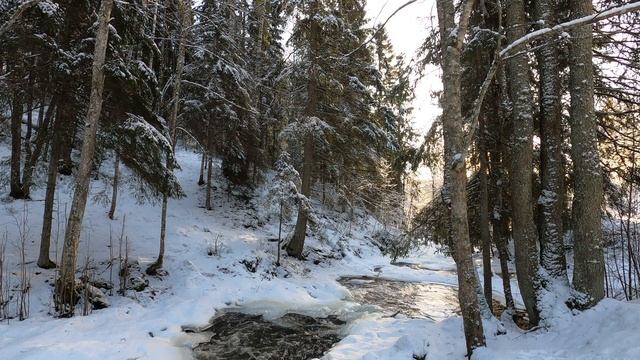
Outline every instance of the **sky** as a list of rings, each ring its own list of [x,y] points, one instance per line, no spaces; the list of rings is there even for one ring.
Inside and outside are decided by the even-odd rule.
[[[434,0],[420,0],[402,9],[390,19],[386,26],[387,32],[396,52],[405,54],[408,60],[414,56],[415,52],[426,36],[428,27],[437,24],[437,14]],[[431,92],[439,90],[443,87],[437,67],[431,67],[425,71],[425,78],[420,81],[416,90],[416,98],[414,102],[414,127],[424,134],[430,127],[436,116],[440,114],[441,110],[437,104],[436,99],[431,97]],[[381,24],[397,9],[409,0],[367,0],[367,11],[372,24]]]

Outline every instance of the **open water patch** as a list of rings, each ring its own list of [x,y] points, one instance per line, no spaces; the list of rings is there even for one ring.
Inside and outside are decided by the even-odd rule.
[[[278,360],[282,359],[299,360],[315,359],[321,357],[341,339],[339,332],[345,322],[334,316],[319,318],[297,313],[287,313],[280,317],[272,320],[265,319],[264,315],[257,315],[234,311],[225,311],[211,320],[209,325],[201,329],[184,329],[188,332],[197,332],[200,336],[204,336],[208,341],[198,344],[193,350],[193,354],[196,359],[239,360],[255,359],[260,360]]]
[[[425,318],[437,321],[459,314],[460,310],[457,294],[457,287],[450,285],[435,283],[428,283],[410,282],[367,276],[350,276],[341,278],[337,280],[350,291],[355,302],[378,306],[390,316],[401,314],[413,318]]]

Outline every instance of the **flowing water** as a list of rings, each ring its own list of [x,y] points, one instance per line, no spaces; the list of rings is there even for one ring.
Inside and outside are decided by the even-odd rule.
[[[287,313],[282,316],[272,320],[263,316],[245,313],[240,309],[226,309],[213,319],[205,329],[184,329],[189,332],[196,332],[201,339],[206,340],[193,348],[193,354],[196,359],[241,360],[249,359],[266,360],[286,359],[293,360],[307,360],[321,357],[341,339],[341,329],[346,322],[336,316],[322,317],[314,317],[297,313]],[[400,314],[413,318],[423,318],[438,321],[459,313],[456,287],[442,284],[407,282],[367,276],[353,276],[337,279],[341,284],[350,290],[351,296],[348,300],[362,304],[364,311],[381,311],[387,316],[396,316]]]
[[[456,275],[457,273],[455,269],[443,269],[431,268],[426,266],[422,264],[406,262],[396,262],[391,265],[403,267],[408,267],[415,270],[425,270],[429,271],[436,272],[448,275]]]
[[[214,318],[211,323],[201,334],[209,336],[209,341],[200,344],[194,348],[194,358],[199,359],[236,360],[252,359],[263,360],[278,360],[282,359],[301,360],[311,359],[320,357],[339,341],[338,331],[345,322],[333,317],[319,318],[293,313],[288,313],[277,319],[270,321],[264,319],[262,315],[254,315],[237,312],[227,312]]]
[[[353,297],[353,301],[363,304],[376,305],[390,316],[400,314],[414,318],[426,318],[438,321],[459,313],[459,305],[457,297],[457,288],[453,286],[434,283],[425,283],[407,282],[367,276],[358,276],[356,277],[343,277],[338,280],[341,284],[349,289]]]

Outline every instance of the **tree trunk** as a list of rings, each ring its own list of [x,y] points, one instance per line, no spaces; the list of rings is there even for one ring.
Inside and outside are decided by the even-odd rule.
[[[293,237],[287,246],[287,254],[301,259],[306,235],[306,230],[308,219],[308,209],[300,203],[298,215]],[[311,190],[311,174],[313,170],[313,162],[314,140],[312,134],[307,134],[305,139],[304,148],[304,156],[301,192],[305,197],[309,198]]]
[[[602,179],[598,149],[597,126],[594,105],[594,87],[592,57],[593,39],[591,24],[573,29],[571,33],[570,62],[570,92],[571,98],[570,115],[572,155],[574,170],[573,228],[574,232],[574,268],[573,285],[576,290],[584,295],[575,300],[580,307],[590,307],[599,302],[604,296],[604,258],[602,246],[601,211],[603,196]],[[590,0],[575,0],[571,2],[573,17],[577,18],[593,14],[593,7]]]
[[[158,13],[159,4],[156,0],[154,3],[154,7],[150,35],[151,39],[155,39]],[[153,62],[155,53],[153,49],[150,50],[150,51],[148,63],[148,67],[152,70],[154,66]],[[155,40],[151,40],[154,41],[155,43]]]
[[[45,104],[46,104],[46,98],[47,96],[46,91],[42,96],[42,98],[40,102],[40,110],[38,114],[37,123],[38,128],[42,125],[45,115],[45,113],[43,112]],[[54,103],[53,99],[52,99],[49,106]]]
[[[201,186],[205,184],[204,176],[204,172],[206,159],[206,151],[203,151],[202,153],[201,160],[200,171],[199,176],[198,185]]]
[[[21,165],[22,143],[22,122],[23,106],[21,96],[17,91],[13,97],[11,119],[11,150],[10,173],[10,196],[16,199],[20,199],[24,198],[20,175]]]
[[[319,51],[321,32],[321,28],[315,16],[319,10],[319,5],[317,0],[310,2],[310,56],[311,62],[307,87],[307,101],[304,112],[307,117],[316,116],[318,104],[318,82],[315,55]],[[298,210],[298,214],[295,228],[293,236],[287,246],[287,253],[291,256],[301,258],[303,252],[307,226],[309,209],[301,205]],[[301,192],[305,197],[310,198],[311,191],[312,175],[314,167],[314,135],[310,133],[305,135],[303,161],[302,181]]]
[[[41,234],[41,238],[39,256],[37,263],[39,267],[47,269],[56,267],[56,264],[50,260],[50,246],[53,212],[57,182],[58,169],[60,154],[61,139],[63,130],[62,122],[68,118],[69,105],[62,101],[59,106],[57,106],[55,119],[52,128],[51,150],[47,176],[47,184],[45,198],[43,217],[43,224]]]
[[[511,288],[509,266],[508,268],[509,256],[507,248],[509,237],[508,225],[504,219],[496,219],[493,226],[494,232],[494,241],[497,247],[501,270],[501,274],[506,306],[509,309],[514,309],[515,307]]]
[[[212,193],[212,181],[213,163],[212,158],[213,150],[212,148],[213,144],[212,137],[210,132],[211,128],[211,121],[210,116],[207,121],[206,133],[207,137],[207,148],[203,155],[201,167],[201,174],[204,167],[206,157],[207,163],[207,175],[206,184],[205,207],[208,211],[212,209],[212,203],[211,199]]]
[[[41,116],[44,106],[44,100],[38,118],[38,128],[34,142],[34,146],[32,150],[27,153],[23,170],[22,179],[22,190],[26,198],[30,198],[30,192],[32,184],[33,174],[37,163],[49,139],[49,129],[56,106],[55,96],[50,103],[45,116]]]
[[[212,157],[210,154],[208,157],[207,155],[208,166],[207,170],[206,193],[205,206],[207,210],[212,210],[212,203],[211,199],[212,197],[212,167],[213,169]]]
[[[34,105],[33,94],[33,76],[31,73],[29,76],[28,88],[28,92],[26,98],[27,122],[27,126],[24,143],[25,153],[25,157],[30,157],[31,149],[31,139],[33,127],[33,109]],[[40,108],[40,113],[42,110]]]
[[[60,163],[58,167],[59,173],[63,175],[69,176],[73,174],[73,162],[71,156],[73,148],[73,145],[76,134],[76,124],[74,116],[70,116],[63,124],[63,134],[61,140],[60,159]]]
[[[179,12],[181,17],[179,45],[175,76],[175,82],[173,90],[173,104],[169,119],[169,129],[172,147],[172,151],[175,155],[176,141],[176,126],[180,100],[181,82],[185,59],[187,29],[190,17],[190,0],[182,0],[179,4]],[[146,269],[146,273],[152,275],[157,273],[158,269],[162,268],[164,255],[166,231],[168,199],[167,195],[163,194],[162,210],[161,215],[160,244],[158,257],[155,262]]]
[[[104,67],[109,30],[108,29],[113,0],[102,0],[98,16],[98,26],[96,32],[96,40],[93,60],[91,90],[83,143],[75,190],[66,229],[63,250],[60,276],[56,284],[56,300],[57,310],[61,316],[72,316],[75,303],[75,274],[79,239],[89,188],[91,171],[95,149],[97,129],[102,107],[104,82]]]
[[[561,121],[562,117],[561,90],[559,56],[557,46],[553,41],[540,48],[537,53],[540,77],[540,122],[541,154],[540,158],[541,166],[541,180],[542,194],[538,201],[541,218],[540,231],[541,257],[541,264],[551,277],[560,280],[563,284],[568,284],[563,238],[563,226],[562,221],[564,190],[564,171],[562,155],[563,138]],[[549,26],[555,22],[555,2],[550,0],[535,1],[536,18],[544,22],[544,26]]]
[[[490,164],[491,179],[493,186],[494,192],[492,197],[493,201],[493,208],[491,217],[493,241],[496,246],[500,263],[501,274],[503,289],[505,296],[505,301],[507,309],[514,309],[514,304],[513,297],[511,289],[510,276],[508,264],[509,262],[509,254],[507,249],[507,245],[509,240],[509,228],[504,207],[504,188],[506,185],[503,166],[503,157],[504,147],[497,141],[495,149],[491,151]],[[501,136],[502,131],[499,129],[494,136]]]
[[[112,184],[112,195],[110,209],[108,213],[109,219],[114,220],[117,203],[118,192],[119,180],[119,175],[120,159],[118,153],[115,153],[114,174]]]
[[[441,100],[443,109],[442,117],[444,140],[445,192],[450,208],[450,229],[453,242],[459,285],[458,296],[462,313],[467,352],[469,357],[475,348],[485,346],[485,340],[480,312],[478,295],[475,290],[479,288],[478,279],[471,256],[472,250],[469,235],[467,211],[466,190],[467,179],[466,174],[465,148],[463,132],[463,121],[461,111],[461,49],[471,10],[469,6],[472,2],[467,2],[460,18],[460,24],[456,27],[455,20],[455,13],[453,1],[443,0],[437,0],[437,7],[442,53],[443,91]]]
[[[511,58],[507,61],[507,73],[509,81],[509,91],[513,106],[512,115],[513,129],[512,136],[510,180],[511,185],[512,215],[512,224],[515,249],[515,258],[518,282],[531,325],[537,325],[539,321],[538,295],[540,288],[540,281],[538,276],[539,260],[537,245],[538,238],[534,220],[532,195],[533,153],[532,137],[533,131],[533,98],[531,92],[529,80],[529,66],[526,56],[522,54]],[[510,0],[506,4],[507,38],[510,43],[526,34],[527,28],[523,0]],[[514,50],[515,54],[525,49],[524,46]]]
[[[483,270],[483,287],[485,299],[490,310],[493,310],[492,293],[493,295],[492,284],[491,249],[491,240],[489,228],[490,224],[489,215],[488,181],[487,180],[487,158],[485,132],[485,119],[481,117],[480,122],[479,147],[479,160],[480,164],[479,175],[480,197],[479,210],[480,233],[482,248]]]

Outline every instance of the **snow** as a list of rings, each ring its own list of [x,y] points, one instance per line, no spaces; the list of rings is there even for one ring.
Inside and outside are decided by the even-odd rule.
[[[50,1],[42,1],[37,4],[37,5],[42,13],[50,17],[55,16],[59,9],[59,5]]]
[[[371,307],[350,301],[350,292],[336,281],[340,276],[357,275],[378,276],[390,279],[456,285],[455,263],[432,246],[425,246],[401,261],[420,265],[422,269],[391,265],[371,243],[370,235],[382,226],[370,217],[360,215],[352,225],[341,214],[314,204],[320,213],[322,235],[309,238],[307,246],[314,249],[307,262],[283,257],[281,268],[274,268],[276,245],[268,239],[277,238],[277,219],[261,226],[252,205],[225,193],[226,183],[220,178],[220,163],[216,161],[214,209],[208,212],[202,208],[204,190],[196,185],[200,163],[199,154],[180,149],[176,155],[180,168],[176,174],[187,196],[169,203],[165,268],[168,273],[165,277],[148,277],[150,287],[141,292],[128,291],[126,297],[114,294],[107,297],[111,307],[68,319],[54,319],[51,314],[51,283],[55,270],[40,270],[32,261],[37,257],[44,191],[41,187],[33,190],[33,201],[12,201],[5,198],[0,205],[0,234],[6,233],[9,269],[18,268],[15,241],[22,212],[28,214],[27,255],[32,287],[29,319],[0,321],[0,359],[177,359],[190,357],[190,349],[199,338],[180,331],[183,325],[203,326],[220,309],[230,306],[274,318],[291,311],[320,316],[336,314],[349,321],[343,330],[343,339],[324,358],[328,360],[348,359],[391,360],[426,354],[428,359],[463,359],[465,351],[461,317],[457,316],[438,321],[386,316]],[[636,359],[640,353],[640,304],[605,300],[594,308],[575,315],[565,310],[551,327],[527,333],[506,322],[507,335],[496,336],[496,321],[485,322],[488,346],[475,352],[474,359]],[[108,260],[110,236],[117,243],[123,222],[131,251],[129,258],[143,269],[156,258],[159,234],[160,204],[142,203],[122,189],[114,222],[106,219],[107,203],[93,202],[88,203],[80,247],[80,262],[89,255],[97,278],[109,280]],[[72,185],[67,178],[61,177],[58,201],[60,221],[54,220],[53,246],[60,255],[65,210],[70,202]],[[92,198],[109,188],[108,182],[93,181]],[[502,296],[501,279],[494,274],[493,287],[497,297]],[[208,256],[208,249],[217,238],[220,243],[219,254]],[[242,261],[258,261],[256,273],[248,271]],[[8,157],[8,147],[4,143],[0,147],[0,162]],[[512,280],[516,304],[522,305],[516,281]],[[100,171],[111,175],[113,164],[107,160]],[[340,254],[343,258],[327,260],[318,255]],[[481,271],[481,261],[477,256],[473,258]],[[294,224],[288,223],[285,232],[290,232]],[[131,173],[123,168],[123,179]],[[500,266],[494,258],[494,272]],[[116,289],[119,282],[114,274]]]
[[[585,16],[550,27],[548,27],[531,32],[520,38],[514,41],[499,52],[502,59],[517,47],[528,43],[540,37],[554,33],[560,33],[561,37],[566,38],[566,34],[565,30],[584,25],[595,23],[602,20],[629,12],[640,10],[640,2],[632,2],[632,3],[610,8],[604,11]]]

